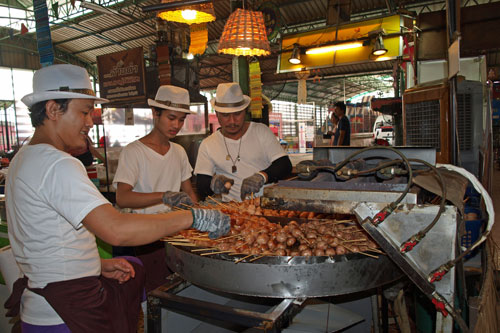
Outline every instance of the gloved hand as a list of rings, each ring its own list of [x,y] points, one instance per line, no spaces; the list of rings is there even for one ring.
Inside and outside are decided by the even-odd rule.
[[[164,204],[169,205],[173,207],[177,207],[186,209],[186,206],[192,206],[193,202],[187,193],[183,192],[178,192],[168,191],[163,194],[163,195],[162,199]]]
[[[252,193],[256,193],[260,191],[261,188],[264,184],[266,180],[264,176],[265,175],[259,174],[261,173],[256,173],[251,176],[246,178],[242,181],[241,190],[241,200],[245,200],[246,196]]]
[[[234,180],[223,175],[214,175],[212,178],[210,186],[211,190],[216,194],[228,194],[231,186],[227,187],[226,186],[227,183],[230,183],[230,185],[234,185]]]
[[[208,209],[192,208],[193,222],[191,227],[200,231],[205,232],[209,231],[209,238],[216,239],[226,234],[230,231],[230,218],[228,215],[224,214],[218,210]]]

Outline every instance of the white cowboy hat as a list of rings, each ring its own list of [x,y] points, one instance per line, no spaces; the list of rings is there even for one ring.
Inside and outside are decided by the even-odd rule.
[[[78,66],[67,64],[58,64],[40,68],[42,69],[36,71],[33,77],[33,93],[24,96],[21,100],[28,108],[39,102],[57,99],[93,99],[97,103],[106,103],[110,100],[96,97],[87,71],[83,68]]]
[[[238,112],[243,110],[247,108],[250,103],[251,99],[249,96],[243,95],[242,91],[238,83],[232,82],[234,83],[222,83],[218,85],[216,92],[216,96],[210,101],[213,108],[218,112],[225,113],[229,113]]]
[[[190,110],[190,101],[189,94],[188,90],[180,87],[169,85],[163,85],[159,87],[154,100],[148,98],[148,105],[159,108],[172,110],[186,113],[195,114],[198,112]]]

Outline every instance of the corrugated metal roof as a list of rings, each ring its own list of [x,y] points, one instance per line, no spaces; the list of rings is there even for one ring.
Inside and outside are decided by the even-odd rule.
[[[158,38],[156,28],[156,12],[142,13],[142,7],[161,3],[161,0],[126,0],[121,3],[110,7],[121,14],[106,14],[95,12],[51,26],[52,38],[55,47],[68,53],[90,64],[95,64],[97,56],[123,50],[128,48],[143,47],[146,53]],[[232,61],[230,56],[216,54],[218,40],[221,35],[226,21],[231,12],[231,0],[213,0],[216,21],[207,24],[209,43],[206,53],[200,58],[200,85],[202,89],[215,89],[218,83],[232,81]],[[272,2],[278,6],[282,22],[281,32],[301,31],[326,26],[326,19],[328,11],[328,0],[275,0]],[[372,62],[325,68],[313,73],[319,77],[319,82],[307,82],[311,85],[310,98],[319,101],[335,98],[338,93],[337,86],[346,84],[344,77],[369,73],[391,73],[394,65],[393,62]],[[446,1],[430,0],[350,0],[350,20],[393,13],[398,8],[417,12],[442,9]],[[279,49],[279,38],[272,42],[272,55],[260,59],[264,89],[270,96],[292,94],[295,90],[297,77],[292,73],[276,73],[277,61]],[[371,88],[374,84],[367,86],[355,80],[347,82],[346,90],[348,94],[355,94]],[[11,5],[33,6],[31,0],[6,0]],[[260,5],[267,1],[255,0],[245,2],[249,9],[258,9]],[[186,29],[184,25],[171,24],[170,29]],[[392,82],[380,82],[379,87],[391,86]],[[48,0],[48,8],[53,0]],[[475,0],[480,3],[487,0]]]

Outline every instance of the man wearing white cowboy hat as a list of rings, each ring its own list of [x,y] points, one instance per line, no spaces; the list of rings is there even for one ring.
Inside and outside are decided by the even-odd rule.
[[[190,227],[211,232],[209,236],[218,237],[230,229],[229,217],[217,211],[196,209],[165,214],[121,214],[102,195],[90,180],[82,163],[67,152],[86,147],[88,132],[93,125],[91,114],[94,109],[94,104],[108,101],[96,97],[86,70],[77,66],[64,64],[45,67],[35,73],[33,79],[33,93],[21,98],[30,110],[30,115],[35,131],[30,143],[22,148],[11,162],[6,184],[7,215],[9,219],[9,238],[13,253],[23,276],[14,285],[13,293],[6,303],[10,315],[15,315],[20,311],[22,332],[136,332],[137,324],[144,283],[144,269],[136,258],[125,259],[121,258],[100,260],[95,236],[112,245],[136,245],[145,244]]]
[[[238,83],[223,83],[218,85],[215,98],[211,100],[211,105],[216,111],[221,130],[214,133],[202,142],[199,149],[195,170],[197,177],[197,187],[199,195],[203,198],[213,193],[222,195],[224,201],[234,200],[238,201],[243,200],[250,195],[261,196],[263,184],[275,182],[288,176],[292,169],[291,162],[271,131],[266,125],[253,122],[245,122],[245,112],[250,102],[250,98],[243,94]]]
[[[192,169],[185,151],[181,145],[170,141],[176,136],[181,129],[188,114],[196,113],[190,110],[190,102],[189,93],[185,88],[169,85],[164,85],[159,87],[154,100],[148,98],[148,104],[152,107],[154,127],[149,134],[129,144],[122,150],[113,183],[116,188],[116,202],[122,208],[131,208],[136,213],[154,213],[168,209],[166,205],[185,209],[197,201],[190,179],[192,174]],[[163,284],[167,276],[171,274],[165,263],[166,257],[164,242],[158,241],[146,246],[136,247],[133,252],[142,260],[146,269],[146,291],[152,290]]]

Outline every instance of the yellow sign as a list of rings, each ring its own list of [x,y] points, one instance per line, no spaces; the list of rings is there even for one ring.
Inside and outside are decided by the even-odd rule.
[[[402,18],[398,15],[346,24],[313,31],[284,36],[282,40],[282,52],[279,58],[278,71],[280,73],[327,67],[342,64],[394,59],[402,54],[402,39],[401,34]],[[379,57],[371,55],[376,38],[381,32],[387,53]],[[291,56],[295,43],[300,49],[300,57],[301,63],[296,65],[291,64],[288,60]],[[322,52],[306,51],[323,46],[336,46]]]

